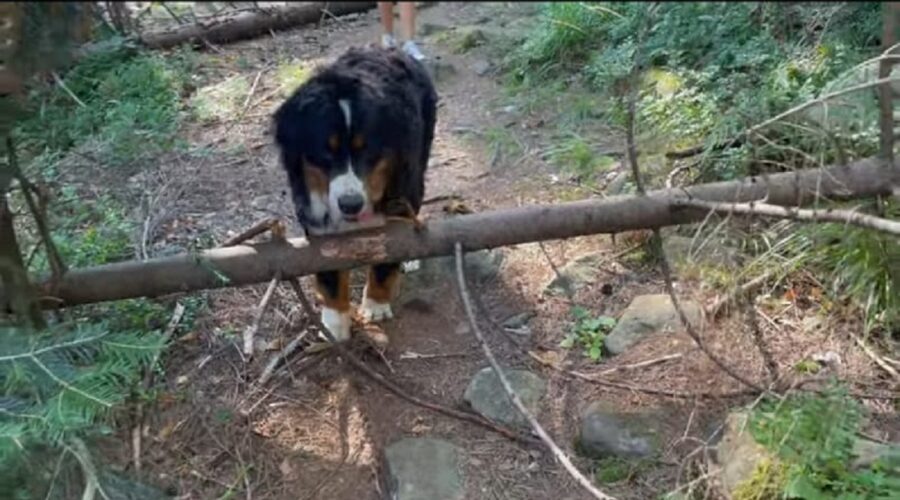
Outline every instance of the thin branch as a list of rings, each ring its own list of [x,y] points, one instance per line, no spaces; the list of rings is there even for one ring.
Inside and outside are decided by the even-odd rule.
[[[614,367],[592,374],[596,376],[602,376],[609,375],[618,371],[629,370],[651,366],[682,358],[684,353],[676,353],[674,354],[666,355],[656,358],[636,363]]]
[[[461,244],[457,242],[455,246],[457,278],[459,289],[472,331],[479,342],[488,360],[507,394],[516,408],[525,418],[544,443],[572,477],[594,497],[603,500],[607,499],[614,500],[614,498],[597,489],[571,462],[567,456],[551,438],[536,419],[532,416],[510,384],[489,347],[475,319],[471,302],[466,287],[463,265],[464,258]]]
[[[726,295],[707,307],[705,312],[707,317],[711,319],[716,319],[725,308],[740,297],[764,285],[775,276],[776,272],[770,270],[731,290]]]
[[[274,291],[280,280],[280,273],[277,272],[270,282],[257,308],[253,323],[247,327],[243,333],[243,353],[249,357],[252,357],[254,353],[254,338],[259,328],[262,318],[267,310]]]
[[[87,107],[85,103],[75,94],[71,90],[65,83],[61,78],[57,72],[53,71],[52,76],[56,84],[76,103],[83,108]]]
[[[732,398],[758,394],[758,391],[748,389],[726,393],[674,391],[661,389],[657,389],[633,385],[619,382],[615,382],[597,378],[596,374],[588,374],[563,368],[551,361],[542,358],[529,350],[528,354],[531,358],[541,364],[557,371],[567,376],[601,386],[639,393],[683,399],[695,399],[699,398],[720,399]]]
[[[227,240],[221,244],[221,247],[226,247],[235,246],[244,242],[266,231],[270,230],[277,220],[273,218],[260,221],[245,231]]]
[[[894,379],[900,381],[900,373],[880,356],[870,347],[866,344],[864,340],[851,331],[850,334],[859,347],[862,349],[867,356],[886,372],[891,375]]]
[[[353,367],[359,370],[383,387],[402,399],[419,406],[456,419],[473,423],[498,433],[512,440],[527,444],[531,444],[533,440],[507,428],[493,423],[475,414],[452,409],[441,405],[423,400],[408,393],[363,363],[350,353],[341,343],[337,342],[331,333],[321,322],[297,279],[290,279],[289,281],[310,320],[314,323],[319,331]]]
[[[684,328],[695,343],[719,368],[734,379],[755,390],[762,392],[763,388],[741,375],[731,368],[708,348],[694,329],[682,307],[675,293],[670,269],[662,242],[662,237],[658,227],[653,227],[653,241],[655,245],[656,254],[659,258],[667,292]],[[646,27],[639,32],[638,48],[635,52],[635,60],[632,67],[631,82],[628,91],[628,110],[626,118],[626,142],[627,158],[630,164],[634,181],[640,197],[647,197],[640,174],[635,139],[635,129],[636,105],[640,67],[640,56],[643,43],[642,38]],[[647,25],[651,20],[653,16],[647,15]]]
[[[822,210],[791,208],[760,202],[738,203],[726,203],[712,202],[694,199],[677,199],[672,202],[674,206],[698,208],[731,214],[756,215],[803,221],[845,223],[900,236],[900,221],[894,221],[855,211],[835,209],[826,209]]]
[[[282,360],[286,359],[292,355],[300,346],[302,342],[308,337],[308,331],[304,331],[299,334],[287,345],[270,359],[261,375],[258,378],[255,385],[258,387],[262,387],[267,383]]]

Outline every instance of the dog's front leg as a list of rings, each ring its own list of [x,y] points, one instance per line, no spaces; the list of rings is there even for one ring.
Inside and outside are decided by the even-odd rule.
[[[321,320],[323,324],[329,331],[336,341],[341,342],[349,340],[351,333],[350,276],[350,271],[330,271],[315,274],[316,287],[322,307]]]
[[[399,264],[379,264],[369,268],[367,282],[361,307],[361,315],[367,321],[379,321],[393,318],[391,302],[396,295],[401,277]]]

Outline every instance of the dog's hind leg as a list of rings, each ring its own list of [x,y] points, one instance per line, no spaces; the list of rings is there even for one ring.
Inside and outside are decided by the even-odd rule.
[[[401,278],[400,265],[396,264],[378,264],[370,268],[361,306],[361,315],[367,321],[378,321],[392,318],[391,300],[396,296]]]
[[[315,276],[316,287],[322,307],[321,321],[338,343],[350,340],[351,331],[350,278],[350,271],[333,271],[318,273]]]

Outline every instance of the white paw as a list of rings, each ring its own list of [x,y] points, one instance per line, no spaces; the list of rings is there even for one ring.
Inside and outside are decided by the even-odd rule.
[[[326,307],[322,309],[321,320],[324,326],[326,327],[337,342],[344,342],[350,339],[351,325],[352,321],[349,312],[341,312],[337,310]]]
[[[361,314],[366,321],[379,321],[393,318],[393,315],[390,303],[380,303],[365,297],[364,296],[360,309]]]
[[[414,260],[412,261],[404,262],[401,266],[403,273],[411,273],[417,271],[421,268],[421,260]]]

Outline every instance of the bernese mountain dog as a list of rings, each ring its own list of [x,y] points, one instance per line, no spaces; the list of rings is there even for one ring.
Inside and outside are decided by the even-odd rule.
[[[379,224],[385,219],[400,218],[420,225],[418,217],[424,195],[425,174],[431,150],[436,123],[437,95],[434,85],[424,66],[400,50],[375,47],[352,48],[332,63],[318,71],[292,94],[274,114],[275,138],[290,187],[297,220],[308,237],[346,232]],[[322,312],[321,320],[338,342],[349,339],[351,329],[350,270],[316,273],[315,281]],[[360,310],[365,321],[376,321],[393,318],[390,301],[395,297],[401,271],[399,263],[385,263],[370,267]]]

